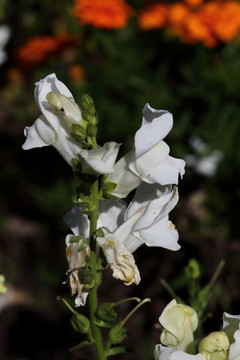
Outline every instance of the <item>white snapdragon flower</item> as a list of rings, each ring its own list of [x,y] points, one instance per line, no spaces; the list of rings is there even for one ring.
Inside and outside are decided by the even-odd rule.
[[[115,171],[108,176],[107,180],[111,182],[115,182],[117,185],[112,194],[119,197],[125,197],[132,190],[138,186],[141,181],[151,184],[156,183],[160,185],[174,184],[178,184],[178,177],[184,174],[185,161],[181,159],[177,159],[173,157],[169,156],[169,146],[162,140],[171,130],[173,123],[172,115],[168,111],[162,110],[155,110],[148,104],[146,104],[143,110],[143,119],[141,128],[135,133],[134,148],[115,164]]]
[[[186,351],[191,354],[194,353],[194,340],[193,333],[196,329],[198,325],[198,319],[197,314],[194,309],[186,305],[178,304],[174,298],[166,307],[159,318],[159,323],[163,326],[163,330],[160,339],[163,344],[175,350]]]
[[[82,150],[78,155],[81,160],[82,164],[82,169],[83,173],[94,174],[109,174],[115,171],[113,166],[115,162],[119,149],[120,145],[115,142],[107,142],[102,147],[98,146],[90,150]]]
[[[178,200],[177,187],[172,190],[168,187],[163,188],[155,185],[141,184],[136,193],[132,201],[129,205],[125,212],[123,222],[114,232],[110,232],[109,229],[104,229],[104,237],[98,237],[97,242],[102,248],[108,263],[113,271],[113,276],[122,280],[128,285],[134,283],[138,284],[140,280],[139,273],[134,261],[132,254],[138,247],[145,243],[148,246],[157,246],[177,251],[180,247],[178,243],[178,234],[172,223],[168,219],[168,214],[174,207]]]
[[[7,59],[7,55],[4,49],[5,46],[9,39],[10,35],[11,32],[9,27],[5,25],[1,25],[3,26],[0,26],[0,65],[2,65]]]
[[[135,133],[134,148],[134,157],[131,162],[129,168],[144,181],[151,184],[156,183],[161,185],[172,184],[178,184],[179,173],[183,177],[184,171],[185,161],[181,159],[177,159],[169,156],[170,149],[163,139],[170,131],[173,125],[172,114],[164,110],[155,110],[148,104],[146,104],[143,110],[143,119],[141,128]]]
[[[55,147],[67,162],[71,165],[72,159],[77,157],[77,155],[82,149],[80,145],[74,139],[70,134],[70,129],[73,122],[84,126],[79,107],[75,102],[71,93],[67,87],[62,82],[58,80],[55,74],[50,74],[43,79],[36,83],[36,86],[34,94],[36,104],[43,114],[37,119],[31,127],[25,127],[24,134],[26,136],[26,140],[22,147],[25,150],[51,145]]]
[[[83,291],[83,284],[81,284],[78,273],[80,268],[84,267],[88,261],[89,251],[89,240],[90,223],[87,215],[83,213],[79,207],[75,206],[64,216],[64,220],[70,227],[73,233],[66,236],[66,252],[69,268],[67,272],[71,289],[71,294],[76,295],[75,302],[76,307],[83,305],[85,305],[88,293]],[[122,202],[106,201],[104,202],[100,202],[99,209],[98,227],[106,226],[108,228],[113,231],[122,221],[122,215],[125,204]],[[74,237],[80,236],[84,239],[79,239],[79,241],[74,241]],[[82,246],[85,242],[85,246]]]

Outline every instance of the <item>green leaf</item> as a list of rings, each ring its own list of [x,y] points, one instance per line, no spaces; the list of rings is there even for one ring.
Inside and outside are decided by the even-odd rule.
[[[115,348],[111,348],[108,353],[107,356],[111,356],[119,354],[122,354],[127,352],[127,349],[124,347],[113,347]]]
[[[92,344],[94,342],[90,342],[86,340],[77,345],[73,347],[69,350],[70,352],[78,349],[84,346],[87,346]]]

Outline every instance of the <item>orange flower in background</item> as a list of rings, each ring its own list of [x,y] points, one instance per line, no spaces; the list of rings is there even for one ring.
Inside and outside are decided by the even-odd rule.
[[[167,23],[168,17],[168,5],[163,3],[157,3],[152,6],[146,9],[142,10],[140,14],[138,19],[139,27],[144,30],[150,30],[162,27]]]
[[[30,39],[18,49],[17,53],[17,57],[21,64],[25,66],[30,67],[35,66],[42,62],[46,59],[51,55],[55,53],[59,52],[63,50],[70,45],[76,44],[76,40],[69,36],[64,34],[65,35],[51,36],[43,36],[35,37]]]
[[[183,30],[182,29],[187,17],[190,13],[190,11],[188,7],[183,3],[178,2],[173,4],[169,7],[169,24],[171,29],[177,34],[181,36]]]
[[[84,70],[83,66],[82,66],[78,64],[74,64],[76,65],[72,65],[69,69],[69,75],[71,79],[72,82],[76,85],[80,85],[84,83]]]
[[[203,3],[203,0],[184,0],[185,4],[190,7],[192,8],[196,8],[197,7]]]
[[[196,13],[194,13],[190,14],[183,25],[182,32],[182,37],[184,42],[191,44],[202,42],[207,46],[212,47],[216,46],[217,42],[216,38],[213,35],[211,31],[207,25],[202,22],[202,20],[197,11]]]
[[[73,9],[73,15],[80,20],[82,24],[89,24],[94,26],[98,28],[113,29],[117,29],[124,28],[133,12],[132,8],[123,0],[75,0],[75,6]]]
[[[227,1],[229,2],[224,2],[219,4],[219,10],[214,22],[212,24],[212,29],[214,33],[221,41],[226,42],[227,42],[231,40],[239,33],[240,29],[240,4],[239,2],[231,1]]]

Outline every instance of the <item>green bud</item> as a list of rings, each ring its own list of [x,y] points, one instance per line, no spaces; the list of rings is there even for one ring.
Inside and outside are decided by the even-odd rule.
[[[127,332],[125,328],[122,328],[122,324],[120,323],[119,323],[112,328],[109,333],[109,340],[110,340],[112,344],[118,344],[122,342],[127,336]]]
[[[90,323],[88,319],[89,318],[87,318],[81,314],[75,311],[73,317],[72,315],[71,324],[76,331],[80,333],[88,333],[90,328]]]
[[[114,305],[114,303],[112,302],[110,303],[104,303],[99,306],[97,310],[96,314],[98,318],[104,321],[111,322],[115,320],[117,316],[117,314],[115,310],[113,309]]]
[[[97,133],[97,129],[96,125],[90,124],[88,124],[87,129],[87,136],[91,137],[95,137]]]
[[[188,277],[192,279],[198,279],[200,276],[200,270],[199,263],[194,259],[190,259],[188,264],[185,268],[185,272]]]
[[[87,94],[83,94],[80,101],[81,110],[88,115],[91,116],[95,115],[96,112],[95,109],[94,103],[91,97]]]

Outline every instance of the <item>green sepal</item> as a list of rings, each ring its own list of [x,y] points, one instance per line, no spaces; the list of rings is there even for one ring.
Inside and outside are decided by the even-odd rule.
[[[83,250],[87,247],[88,243],[86,239],[81,236],[72,236],[71,240],[70,238],[70,243],[79,243],[78,246],[77,251],[79,252]]]
[[[120,323],[114,326],[110,331],[108,337],[109,335],[109,339],[112,344],[117,344],[121,343],[127,336],[127,332],[126,329],[122,327],[122,323],[120,321]]]
[[[86,239],[84,237],[80,236],[72,236],[70,240],[70,243],[75,243],[80,241],[84,241]]]
[[[94,233],[94,236],[97,237],[104,237],[104,233],[102,228],[97,229]]]
[[[116,196],[111,194],[112,191],[114,191],[117,185],[116,183],[107,181],[105,177],[104,176],[102,182],[101,187],[99,193],[99,199],[102,200],[117,200],[120,198]]]
[[[90,323],[88,319],[89,318],[87,318],[81,314],[75,311],[71,319],[71,324],[76,331],[83,334],[86,333],[88,333],[90,329]]]
[[[108,352],[107,356],[111,356],[121,354],[128,352],[127,348],[120,346],[119,347],[115,347],[110,349]]]
[[[115,304],[114,302],[107,302],[109,303],[104,303],[99,306],[96,313],[96,316],[100,319],[104,321],[111,322],[115,320],[117,316],[117,314],[115,310],[113,308]]]
[[[91,342],[86,340],[77,345],[73,347],[68,351],[70,352],[76,350],[84,346],[87,346],[92,344],[94,342]]]

